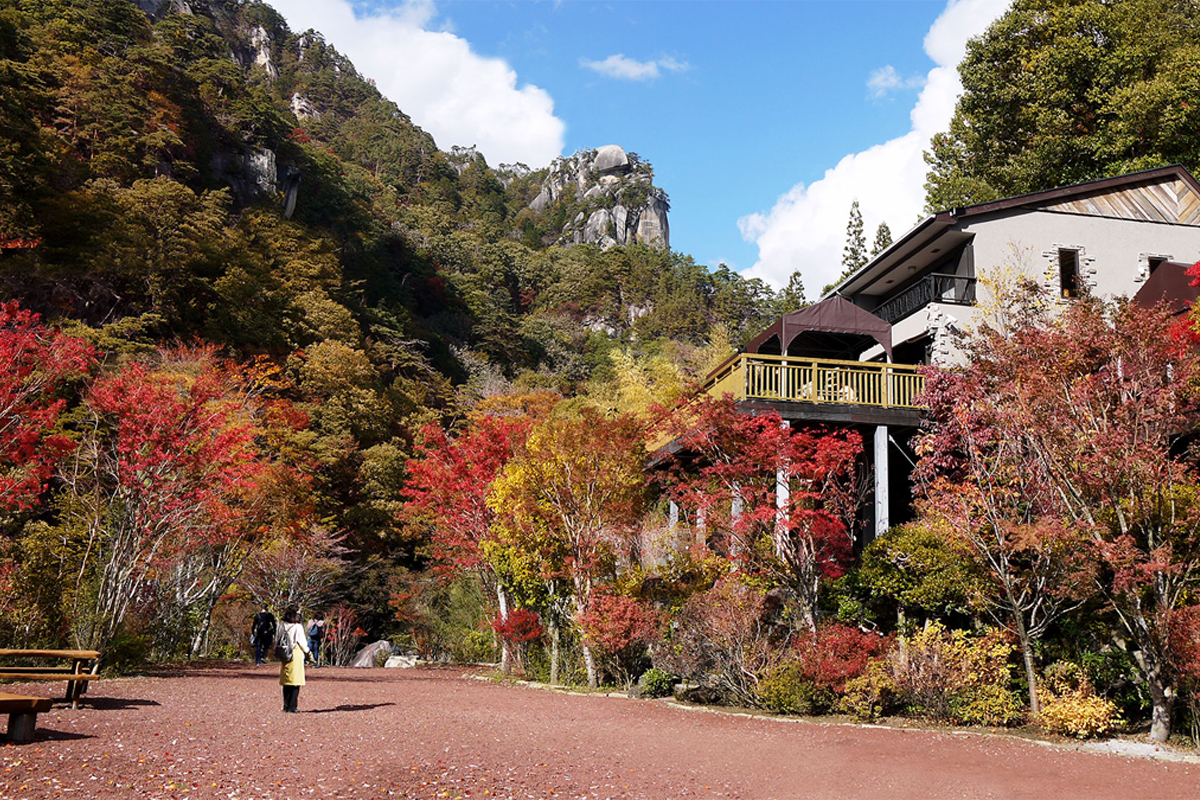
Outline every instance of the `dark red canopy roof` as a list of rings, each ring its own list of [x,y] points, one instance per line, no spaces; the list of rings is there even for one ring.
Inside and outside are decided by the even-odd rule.
[[[872,339],[881,346],[890,359],[892,350],[892,325],[836,294],[804,309],[786,314],[747,344],[746,351],[750,353],[775,352],[777,339],[779,354],[821,356],[832,358],[857,357],[858,353],[867,348]],[[804,352],[793,352],[798,349]]]

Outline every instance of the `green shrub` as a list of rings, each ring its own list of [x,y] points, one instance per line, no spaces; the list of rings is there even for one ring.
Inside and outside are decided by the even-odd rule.
[[[864,719],[874,719],[894,708],[902,708],[907,714],[963,724],[1010,725],[1022,719],[1024,709],[1018,697],[1011,689],[1011,668],[1009,661],[1015,649],[999,630],[989,629],[981,636],[972,636],[962,631],[949,631],[936,623],[910,637],[902,637],[898,645],[869,667],[866,675],[848,681],[842,705],[847,712]]]
[[[106,646],[102,655],[102,663],[106,671],[118,674],[130,674],[138,671],[146,664],[152,645],[152,638],[143,634],[123,631],[116,634]]]
[[[818,705],[815,699],[817,691],[813,683],[805,678],[803,666],[795,662],[787,662],[768,671],[758,684],[757,693],[758,703],[762,708],[779,713],[806,715],[813,714]]]
[[[1106,648],[1102,650],[1082,653],[1078,659],[1078,663],[1087,675],[1097,695],[1114,703],[1123,720],[1140,719],[1149,715],[1151,707],[1149,693],[1132,653],[1116,648]]]
[[[880,658],[869,663],[866,674],[847,680],[844,693],[839,702],[840,710],[863,721],[874,721],[894,711],[898,706],[898,690],[890,672],[886,658]]]
[[[669,696],[673,693],[674,686],[676,681],[674,676],[659,668],[651,668],[642,675],[639,683],[641,687],[643,696],[651,698],[657,698]]]
[[[1057,662],[1046,669],[1043,680],[1038,688],[1038,696],[1042,706],[1038,722],[1048,731],[1083,739],[1109,733],[1122,723],[1117,705],[1097,695],[1089,677],[1080,666],[1070,662]]]

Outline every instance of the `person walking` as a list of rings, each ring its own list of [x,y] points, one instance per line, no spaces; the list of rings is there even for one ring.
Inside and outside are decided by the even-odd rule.
[[[314,667],[319,666],[321,648],[325,634],[325,625],[326,627],[325,614],[322,612],[316,612],[313,617],[309,619],[306,625],[306,630],[311,657],[311,661]]]
[[[295,606],[289,606],[284,614],[283,621],[284,630],[292,645],[292,658],[288,661],[281,663],[280,678],[283,694],[284,712],[296,713],[299,690],[305,683],[305,659],[309,651],[299,609]]]
[[[254,649],[256,666],[262,664],[267,660],[273,641],[276,629],[276,619],[264,602],[261,610],[256,614],[252,622],[251,643]]]

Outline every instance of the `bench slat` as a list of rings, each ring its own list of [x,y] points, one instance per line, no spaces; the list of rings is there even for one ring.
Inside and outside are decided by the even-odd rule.
[[[67,683],[66,698],[73,708],[77,708],[80,697],[85,693],[91,680],[98,679],[99,652],[91,650],[42,649],[0,649],[0,658],[14,658],[22,660],[39,659],[65,659],[73,662],[69,667],[48,665],[33,667],[22,664],[4,666],[0,663],[0,680],[23,681],[63,681]],[[10,715],[10,720],[22,720],[22,731],[27,724],[28,733],[32,734],[32,724],[35,714],[21,715]]]
[[[91,650],[44,649],[0,649],[0,657],[60,658],[79,659],[95,659],[99,657],[99,651]]]
[[[101,675],[89,673],[22,673],[12,672],[0,668],[0,679],[21,680],[86,681],[100,679]]]
[[[26,713],[38,713],[50,710],[54,701],[50,698],[27,696],[4,693],[0,693],[0,714],[6,713],[10,714],[15,713],[21,714]]]

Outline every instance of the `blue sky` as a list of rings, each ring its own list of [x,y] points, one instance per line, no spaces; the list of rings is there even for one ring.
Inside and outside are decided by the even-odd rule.
[[[837,274],[850,200],[859,199],[870,237],[881,220],[899,234],[915,223],[922,202],[920,153],[931,134],[945,128],[958,86],[954,69],[968,36],[979,33],[1007,6],[1007,0],[856,0],[795,2],[790,0],[503,0],[273,0],[294,30],[318,29],[443,147],[476,144],[492,165],[520,161],[536,168],[579,149],[617,143],[653,163],[657,183],[671,195],[671,246],[711,266],[721,262],[780,286],[798,268],[812,296]]]

